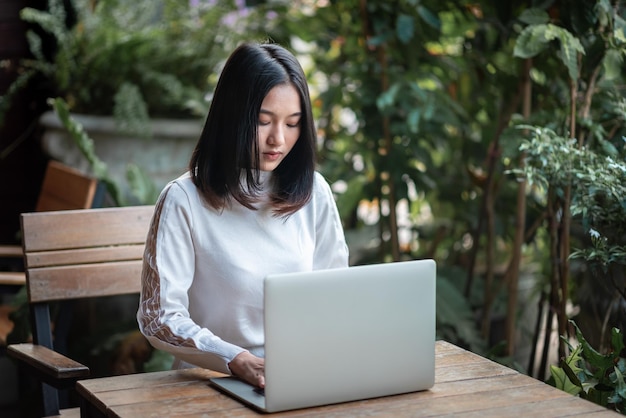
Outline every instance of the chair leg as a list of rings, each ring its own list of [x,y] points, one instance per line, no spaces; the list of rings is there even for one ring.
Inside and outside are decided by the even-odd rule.
[[[59,415],[59,403],[57,390],[55,388],[44,383],[41,383],[42,398],[43,404],[43,412],[44,416]]]

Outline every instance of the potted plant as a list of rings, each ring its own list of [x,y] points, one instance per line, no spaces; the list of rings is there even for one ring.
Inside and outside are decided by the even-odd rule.
[[[124,184],[127,163],[134,163],[147,171],[147,175],[161,185],[184,170],[191,150],[201,129],[202,119],[208,108],[207,92],[212,91],[221,63],[243,34],[231,26],[242,23],[236,18],[243,14],[244,5],[235,3],[227,5],[217,1],[139,0],[128,2],[116,0],[49,0],[47,10],[23,8],[20,17],[39,31],[30,30],[27,35],[32,58],[20,61],[19,75],[0,102],[0,123],[13,97],[29,84],[66,103],[75,121],[83,126],[89,138],[94,140],[95,152],[107,165],[112,177]],[[53,110],[42,115],[40,122],[46,129],[42,139],[43,150],[52,157],[84,170],[89,170],[89,162],[64,132],[65,128]],[[130,138],[152,138],[150,145],[141,142],[135,147],[131,146]],[[53,40],[54,48],[44,48],[45,42]],[[165,143],[156,140],[165,136]]]

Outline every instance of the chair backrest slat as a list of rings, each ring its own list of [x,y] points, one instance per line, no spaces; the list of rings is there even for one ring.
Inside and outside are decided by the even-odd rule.
[[[143,252],[154,206],[129,207],[25,213],[21,218],[29,303],[139,293]]]
[[[142,264],[141,259],[140,260],[126,261],[56,267],[37,268],[29,271],[28,279],[29,285],[29,299],[31,303],[46,302],[57,300],[67,300],[135,293],[139,293]]]
[[[46,251],[31,252],[26,254],[26,261],[30,269],[36,268],[62,266],[78,264],[101,263],[112,261],[136,260],[143,256],[144,244],[132,244],[125,245],[77,249],[73,249]]]
[[[22,214],[23,245],[25,254],[40,251],[62,250],[99,247],[134,244],[144,244],[152,214],[153,207],[129,207],[46,212],[35,212]]]

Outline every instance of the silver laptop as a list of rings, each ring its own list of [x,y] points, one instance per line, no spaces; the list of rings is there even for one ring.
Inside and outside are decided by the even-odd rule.
[[[435,363],[435,319],[436,265],[433,260],[420,260],[305,272],[271,275],[265,278],[264,292],[265,320],[265,393],[234,377],[211,379],[214,386],[250,406],[264,412],[273,412],[352,401],[429,389],[434,385]]]

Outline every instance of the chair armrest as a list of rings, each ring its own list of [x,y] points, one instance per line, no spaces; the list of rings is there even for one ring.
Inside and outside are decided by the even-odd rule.
[[[17,245],[0,245],[0,258],[23,258],[23,250],[21,246]]]
[[[88,367],[46,347],[27,343],[20,344],[12,344],[7,347],[7,353],[12,357],[19,361],[23,362],[38,372],[47,377],[58,381],[67,380],[71,380],[75,381],[82,378],[88,378],[90,371]]]
[[[25,286],[26,282],[25,272],[6,272],[2,271],[4,272],[0,272],[0,285],[9,286]]]

